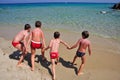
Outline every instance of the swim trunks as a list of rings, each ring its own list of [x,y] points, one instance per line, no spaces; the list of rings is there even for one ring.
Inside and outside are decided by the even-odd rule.
[[[12,44],[15,48],[18,44],[22,44],[19,42],[12,42]]]
[[[38,49],[42,47],[42,43],[40,42],[31,41],[31,47],[35,49],[36,47]]]
[[[50,58],[53,59],[58,58],[59,54],[58,56],[58,52],[51,52],[50,54]]]
[[[86,53],[82,52],[77,51],[76,54],[78,57],[83,57],[85,54]]]

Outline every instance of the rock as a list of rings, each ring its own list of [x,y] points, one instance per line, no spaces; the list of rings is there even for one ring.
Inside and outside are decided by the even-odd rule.
[[[120,10],[120,2],[115,4],[114,5],[112,8],[112,9],[116,9]]]
[[[105,11],[100,11],[100,13],[104,14],[108,13]]]

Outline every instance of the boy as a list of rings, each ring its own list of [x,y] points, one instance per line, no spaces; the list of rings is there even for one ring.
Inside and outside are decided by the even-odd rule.
[[[40,21],[36,21],[35,23],[35,27],[37,27],[31,31],[33,32],[31,32],[29,42],[31,41],[31,54],[32,52],[31,57],[31,63],[32,67],[31,65],[31,70],[34,71],[34,65],[35,55],[36,49],[41,49],[42,56],[43,56],[42,60],[45,60],[44,53],[44,48],[46,47],[45,42],[44,34],[42,30],[41,29],[41,22]]]
[[[19,50],[22,51],[22,54],[18,63],[17,66],[21,66],[20,65],[22,62],[27,52],[27,43],[28,45],[27,41],[28,43],[27,38],[28,38],[31,27],[29,24],[25,24],[24,30],[20,31],[14,38],[12,42],[12,45]]]
[[[77,75],[79,75],[83,74],[82,71],[83,68],[86,60],[85,53],[85,52],[88,46],[88,51],[90,56],[91,54],[91,45],[89,40],[86,39],[89,37],[89,32],[87,31],[83,31],[82,34],[82,38],[78,40],[76,44],[71,47],[70,49],[77,48],[75,47],[79,46],[77,50],[76,54],[73,60],[72,64],[74,64],[75,61],[77,57],[80,57],[82,61],[82,62],[77,73]]]
[[[55,73],[55,59],[56,59],[58,63],[59,59],[59,55],[58,53],[59,45],[60,43],[64,44],[68,49],[70,47],[66,44],[68,43],[66,43],[60,39],[59,40],[60,34],[59,32],[54,32],[54,39],[51,40],[49,45],[45,50],[49,49],[50,47],[50,56],[52,64],[52,70],[53,78],[52,76],[53,80],[55,80],[55,76],[56,78]]]

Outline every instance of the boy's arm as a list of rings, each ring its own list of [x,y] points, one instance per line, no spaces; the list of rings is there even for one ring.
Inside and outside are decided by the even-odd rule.
[[[28,37],[27,33],[24,33],[23,43],[26,51],[27,51],[27,35]]]
[[[65,42],[61,40],[60,41],[61,43],[65,45],[68,49],[70,48],[68,44]]]
[[[45,49],[45,50],[49,50],[47,49],[51,48],[52,44],[52,39],[49,44]]]
[[[42,33],[42,37],[43,47],[46,48],[45,39],[43,31]]]
[[[70,49],[76,48],[79,44],[80,42],[80,40],[78,40]]]
[[[28,45],[29,45],[32,39],[32,32],[31,32],[28,37]]]
[[[50,47],[49,46],[44,49],[47,50],[50,48]]]
[[[32,31],[28,36],[27,48],[27,52],[28,51],[28,47],[30,44],[32,37]]]
[[[91,54],[91,43],[88,44],[88,50],[90,56]]]

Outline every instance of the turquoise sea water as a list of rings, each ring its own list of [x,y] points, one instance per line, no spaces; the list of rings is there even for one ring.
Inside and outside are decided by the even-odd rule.
[[[118,11],[110,9],[114,4],[102,3],[32,3],[30,4],[0,4],[0,27],[7,27],[11,26],[14,27],[28,23],[32,25],[34,28],[34,24],[36,20],[40,20],[43,23],[44,29],[60,30],[73,32],[80,33],[84,30],[88,30],[91,34],[100,36],[108,38],[112,38],[120,40],[120,11]],[[102,11],[106,11],[106,14],[103,14],[99,12]]]

